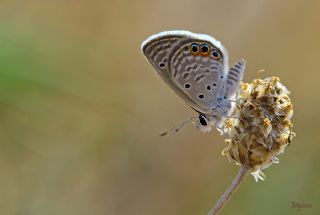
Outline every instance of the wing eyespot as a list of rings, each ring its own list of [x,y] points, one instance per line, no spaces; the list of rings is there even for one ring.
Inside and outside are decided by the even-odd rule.
[[[199,54],[199,47],[197,43],[192,43],[190,47],[192,55],[194,55],[194,56]]]
[[[183,51],[185,54],[189,53],[189,46],[187,45],[183,47]]]
[[[214,50],[211,52],[211,56],[216,60],[218,60],[222,57],[221,56],[218,50],[214,49],[216,50]]]
[[[208,56],[210,52],[210,49],[208,45],[206,44],[202,44],[201,47],[201,55],[204,56]]]

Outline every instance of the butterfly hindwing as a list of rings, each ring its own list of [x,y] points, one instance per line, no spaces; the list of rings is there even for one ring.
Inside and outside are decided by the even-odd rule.
[[[226,78],[224,60],[225,62],[224,52],[214,45],[211,41],[202,39],[192,38],[192,39],[184,41],[178,44],[174,49],[171,56],[169,57],[170,63],[170,70],[173,76],[172,78],[176,86],[178,86],[191,100],[195,102],[197,106],[194,108],[203,113],[210,112],[216,105],[217,97],[223,97],[225,78]],[[210,54],[214,52],[216,56],[216,59]]]
[[[242,80],[245,68],[245,60],[241,59],[229,69],[229,70],[226,81],[226,93],[227,98],[230,98],[234,96],[239,87]]]

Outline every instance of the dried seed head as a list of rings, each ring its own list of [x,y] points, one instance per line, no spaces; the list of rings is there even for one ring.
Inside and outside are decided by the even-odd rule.
[[[238,93],[237,101],[237,105],[234,110],[233,114],[236,118],[229,118],[224,123],[224,128],[230,138],[225,140],[226,146],[222,153],[225,156],[230,160],[234,160],[237,164],[249,166],[252,170],[252,174],[256,180],[265,178],[261,170],[267,168],[273,163],[278,163],[277,155],[284,152],[285,147],[289,144],[295,135],[292,131],[293,125],[290,120],[293,114],[293,106],[289,97],[290,93],[285,86],[280,83],[280,79],[276,77],[271,77],[263,80],[259,79],[255,79],[250,83],[243,83]]]

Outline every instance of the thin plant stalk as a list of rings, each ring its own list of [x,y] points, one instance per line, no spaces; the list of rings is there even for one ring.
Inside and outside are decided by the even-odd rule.
[[[247,166],[242,165],[237,175],[228,188],[220,198],[214,206],[209,212],[208,215],[216,215],[222,208],[230,199],[232,195],[239,186],[244,179],[247,173],[250,168]]]

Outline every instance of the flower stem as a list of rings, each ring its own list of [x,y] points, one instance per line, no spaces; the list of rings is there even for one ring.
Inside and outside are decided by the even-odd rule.
[[[231,197],[234,192],[239,186],[244,179],[247,173],[250,168],[247,166],[241,166],[241,167],[237,175],[228,188],[220,198],[216,204],[214,206],[209,212],[208,215],[216,215],[221,210],[224,205]]]

